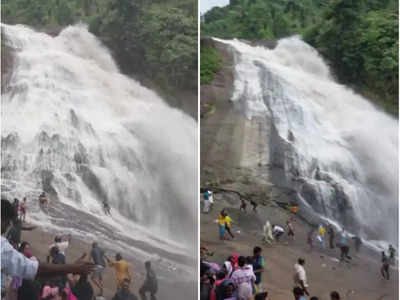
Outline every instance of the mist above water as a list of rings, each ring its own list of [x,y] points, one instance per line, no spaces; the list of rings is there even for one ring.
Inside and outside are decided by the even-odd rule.
[[[274,180],[281,181],[296,190],[296,196],[309,216],[317,215],[345,227],[350,231],[366,239],[381,240],[397,244],[398,238],[398,121],[377,108],[364,98],[345,86],[335,82],[328,67],[316,50],[297,37],[281,39],[273,51],[262,47],[254,47],[237,40],[216,40],[232,46],[235,54],[235,77],[232,101],[238,105],[248,118],[263,117],[270,119],[272,123],[271,140],[264,143],[271,153],[271,164],[279,166],[283,169],[283,177]]]
[[[1,125],[2,143],[2,194],[11,199],[15,197],[21,198],[25,196],[34,201],[43,190],[48,193],[52,201],[60,201],[111,224],[133,224],[133,227],[120,226],[116,229],[131,237],[159,239],[178,246],[194,257],[196,252],[197,214],[197,126],[194,120],[179,110],[171,108],[155,93],[120,73],[108,50],[83,25],[69,26],[54,38],[21,25],[11,26],[2,24],[3,41],[15,52],[16,58],[11,79],[2,99]],[[102,203],[108,201],[114,213],[112,218],[104,216]],[[31,217],[37,222],[46,217],[33,207]]]

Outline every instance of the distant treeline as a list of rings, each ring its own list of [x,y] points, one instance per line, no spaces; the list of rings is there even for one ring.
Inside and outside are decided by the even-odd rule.
[[[386,110],[393,114],[398,114],[398,2],[394,0],[231,0],[229,5],[225,7],[215,7],[202,16],[201,30],[203,36],[214,36],[223,38],[264,39],[276,39],[300,33],[306,41],[315,47],[319,51],[332,67],[340,82],[353,86],[360,92],[374,100]]]
[[[21,23],[34,26],[39,28],[49,26],[63,26],[72,24],[82,21],[89,24],[89,30],[101,38],[104,43],[110,48],[122,71],[127,74],[133,74],[152,81],[168,93],[173,93],[181,89],[197,91],[197,0],[161,0],[157,1],[133,0],[42,0],[38,1],[24,0],[2,0],[2,23],[15,24]]]

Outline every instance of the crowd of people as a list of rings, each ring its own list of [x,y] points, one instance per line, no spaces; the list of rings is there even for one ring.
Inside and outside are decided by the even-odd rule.
[[[214,253],[209,251],[203,244],[200,249],[200,290],[201,300],[255,300],[268,299],[268,292],[262,289],[261,280],[264,269],[264,259],[261,254],[263,248],[254,247],[252,256],[241,255],[234,253],[223,262],[213,262],[210,258]],[[338,262],[343,263],[349,263],[354,259],[350,255],[350,249],[354,249],[354,256],[358,254],[363,243],[360,237],[347,233],[344,228],[339,231],[331,224],[321,224],[317,226],[311,226],[307,236],[307,243],[309,247],[309,251],[313,251],[316,247],[321,251],[328,253],[335,249],[339,249]],[[267,220],[263,228],[263,240],[265,244],[270,245],[281,242],[282,237],[287,245],[295,240],[296,230],[296,219],[293,215],[286,221],[285,225],[277,224],[272,224]],[[295,300],[318,300],[318,296],[312,296],[308,287],[305,264],[305,259],[300,257],[294,265],[292,294]],[[219,212],[217,221],[218,225],[219,239],[224,240],[234,239],[231,229],[232,219],[225,208]],[[388,251],[382,251],[381,266],[380,273],[384,279],[390,280],[390,265],[395,263],[396,249],[390,244]],[[330,291],[330,300],[342,299],[338,291]],[[246,212],[247,203],[242,199],[240,205],[239,212]],[[295,214],[297,211],[289,210]]]
[[[213,253],[209,251],[207,247],[203,245],[200,248],[200,300],[269,300],[267,291],[263,290],[262,283],[262,277],[265,263],[262,254],[262,248],[258,246],[254,247],[252,255],[248,256],[241,255],[234,253],[221,264],[209,261],[208,259]],[[308,289],[307,277],[305,267],[305,259],[300,257],[294,265],[293,282],[294,287],[292,291],[295,300],[306,300],[305,296],[310,296]],[[340,300],[340,294],[336,291],[332,291],[330,294],[332,300]],[[312,296],[309,300],[318,300],[318,297]]]
[[[108,267],[115,269],[116,289],[115,295],[109,300],[138,300],[137,296],[132,292],[130,287],[132,279],[129,269],[129,263],[117,252],[114,259],[109,258],[98,244],[94,241],[89,257],[85,252],[71,264],[67,254],[71,244],[72,235],[64,235],[56,236],[53,243],[48,246],[48,251],[46,262],[42,262],[33,251],[29,242],[21,240],[21,230],[34,230],[36,226],[28,226],[25,221],[27,201],[25,197],[21,204],[16,198],[12,204],[7,200],[1,199],[1,299],[12,300],[107,300],[104,296],[104,285],[103,278],[104,270]],[[140,299],[146,300],[148,293],[151,300],[155,300],[158,288],[156,275],[149,261],[145,262],[146,276],[145,280],[139,291]],[[46,205],[41,194],[41,201],[38,205]],[[29,235],[24,238],[29,239]]]

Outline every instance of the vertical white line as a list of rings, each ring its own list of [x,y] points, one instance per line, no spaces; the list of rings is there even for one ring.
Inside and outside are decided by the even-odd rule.
[[[198,229],[197,233],[198,237],[197,250],[197,281],[198,299],[200,299],[200,241],[200,192],[199,194],[200,186],[200,145],[200,105],[200,1],[202,0],[198,0],[197,3],[198,38],[198,109],[197,113],[198,131],[198,148],[197,152],[198,166],[198,184],[196,193],[197,197],[197,229]]]

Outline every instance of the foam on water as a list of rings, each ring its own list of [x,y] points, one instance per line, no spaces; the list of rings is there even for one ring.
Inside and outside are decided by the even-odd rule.
[[[65,206],[77,209],[101,223],[107,224],[118,234],[140,240],[162,249],[194,258],[196,254],[197,211],[197,126],[194,120],[179,110],[171,108],[155,93],[120,73],[111,55],[96,37],[83,24],[67,27],[55,38],[21,25],[11,26],[2,24],[3,41],[15,51],[15,62],[11,79],[2,99],[1,111],[2,125],[2,194],[10,199],[28,196],[31,222],[57,230],[55,219],[44,214],[37,205],[37,197],[44,190],[50,195],[51,201],[59,201]],[[112,208],[112,217],[103,216],[102,200],[107,200]],[[75,233],[85,236],[85,231],[76,229]]]
[[[337,224],[361,236],[365,239],[383,240],[397,245],[398,236],[398,121],[377,108],[366,99],[334,81],[328,67],[316,50],[296,36],[280,40],[276,48],[272,50],[261,47],[255,47],[237,40],[226,40],[214,39],[232,47],[235,59],[235,71],[234,90],[232,101],[241,108],[248,118],[263,117],[271,120],[273,129],[272,135],[276,145],[264,145],[270,149],[273,162],[282,165],[285,174],[282,180],[297,191],[297,197],[307,210]]]

